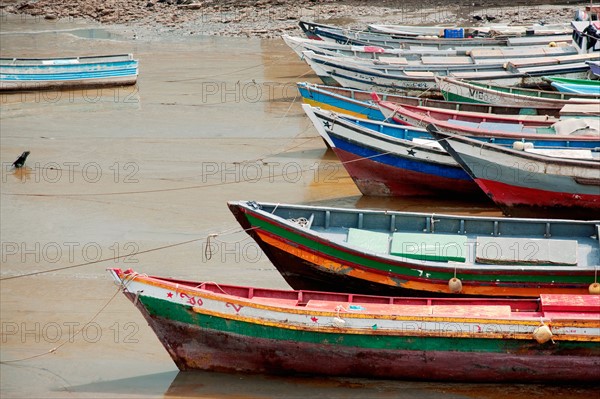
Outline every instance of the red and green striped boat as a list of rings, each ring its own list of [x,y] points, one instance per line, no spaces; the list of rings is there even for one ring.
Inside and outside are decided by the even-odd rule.
[[[493,382],[506,381],[533,382],[597,382],[600,377],[600,295],[543,295],[534,299],[409,298],[357,295],[353,294],[267,289],[146,276],[129,270],[109,269],[112,276],[146,319],[180,370],[198,370],[281,374],[301,374],[402,379]]]
[[[257,243],[292,288],[337,292],[342,291],[364,294],[442,296],[457,294],[476,296],[533,297],[548,293],[585,295],[593,289],[600,257],[599,239],[600,221],[589,221],[466,216],[385,211],[235,201],[227,204],[240,224]]]

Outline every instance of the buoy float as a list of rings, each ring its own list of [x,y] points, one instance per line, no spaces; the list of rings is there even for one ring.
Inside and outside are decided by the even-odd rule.
[[[345,326],[346,322],[342,319],[338,317],[334,317],[333,322],[332,321],[333,326],[338,327],[336,328],[341,328]]]
[[[552,339],[553,334],[552,333],[550,329],[547,325],[542,325],[535,329],[533,333],[533,336],[536,341],[541,344],[545,343]]]
[[[549,47],[557,47],[557,43],[553,41],[549,43]]]
[[[448,282],[448,286],[451,293],[455,293],[457,294],[461,292],[462,290],[462,284],[461,280],[455,277],[452,277]]]
[[[600,295],[600,283],[596,282],[595,282],[589,285],[589,293],[593,295]]]

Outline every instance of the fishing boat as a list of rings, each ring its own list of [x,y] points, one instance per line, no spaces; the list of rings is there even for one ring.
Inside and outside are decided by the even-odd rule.
[[[335,56],[351,57],[377,60],[381,64],[387,63],[391,65],[396,64],[404,60],[419,60],[423,58],[431,64],[437,61],[471,63],[491,63],[501,59],[553,57],[579,54],[575,46],[547,47],[514,47],[483,48],[461,47],[450,49],[433,51],[426,47],[419,47],[412,49],[392,49],[375,46],[367,46],[349,45],[326,41],[303,38],[286,35],[281,35],[284,42],[302,59],[302,51],[312,51],[317,54]]]
[[[124,294],[137,307],[180,370],[197,370],[250,373],[361,377],[395,379],[496,382],[598,382],[600,365],[600,295],[544,295],[531,299],[452,299],[385,297],[298,290],[283,290],[174,279],[140,274],[134,271],[111,268],[109,272]]]
[[[387,119],[391,119],[396,123],[425,128],[428,124],[434,124],[439,128],[447,132],[464,135],[490,137],[498,137],[530,140],[541,139],[549,141],[556,140],[563,142],[565,140],[587,143],[583,144],[589,148],[596,148],[600,143],[600,117],[595,117],[562,119],[557,121],[552,119],[544,120],[538,116],[527,117],[474,113],[438,109],[427,107],[407,106],[379,100],[376,94],[372,94]]]
[[[551,83],[552,86],[561,92],[570,93],[589,95],[600,97],[600,80],[580,79],[570,79],[551,76],[553,77],[545,77],[544,79]]]
[[[503,147],[490,143],[486,143],[466,137],[444,133],[430,125],[427,129],[455,159],[489,197],[509,216],[547,217],[588,219],[600,211],[600,154],[590,149],[556,154],[552,153],[525,151]],[[600,229],[596,234],[597,239]]]
[[[341,291],[365,294],[400,295],[464,295],[534,297],[544,293],[584,295],[594,290],[600,254],[598,235],[599,221],[589,221],[484,217],[340,208],[245,201],[228,202],[229,208],[239,223],[258,244],[289,285],[295,289],[312,289],[337,292]]]
[[[471,178],[441,146],[434,142],[426,130],[358,119],[314,108],[304,103],[303,109],[323,139],[334,152],[363,195],[399,197],[444,195],[450,197],[466,197],[476,199],[485,199],[481,191]]]
[[[600,106],[600,96],[588,95],[522,88],[501,86],[493,84],[486,84],[449,77],[437,76],[436,80],[442,95],[446,100],[451,101],[470,102],[484,104],[509,105],[526,107],[527,106],[537,106],[561,108],[570,104],[591,104]]]
[[[367,28],[369,32],[407,36],[432,36],[443,37],[457,35],[465,37],[471,36],[486,37],[499,37],[545,35],[562,35],[571,33],[573,28],[568,24],[558,24],[546,25],[537,24],[520,26],[495,24],[479,26],[462,27],[454,25],[440,26],[412,26],[400,25],[378,24],[369,24]]]
[[[298,82],[297,87],[304,103],[320,108],[351,115],[361,118],[383,121],[387,118],[382,114],[377,105],[372,99],[371,92],[348,88],[321,85],[304,82]],[[441,100],[424,97],[413,97],[381,93],[377,93],[378,97],[385,101],[410,105],[419,105],[452,110],[496,114],[523,115],[536,115],[552,117],[557,117],[564,111],[553,107],[547,108],[511,106],[498,106],[491,104],[482,104]],[[596,111],[596,107],[586,112],[576,109],[566,113],[572,115]]]
[[[376,196],[429,196],[433,195],[456,196],[473,198],[480,197],[482,192],[460,166],[434,139],[425,129],[357,118],[352,116],[318,109],[304,104],[303,109],[325,142],[335,153],[363,195]],[[590,148],[600,147],[600,137],[593,141],[580,141],[567,138],[553,137],[552,141],[540,137],[527,140],[527,145],[537,150],[542,148],[556,150]],[[483,135],[474,138],[510,147],[523,144],[524,139],[516,137],[498,137]]]
[[[138,61],[130,54],[122,54],[118,55],[94,56],[36,59],[24,58],[0,58],[0,90],[21,90],[54,89],[87,87],[131,85],[136,83],[138,74]]]
[[[411,35],[385,34],[354,30],[300,20],[299,26],[309,39],[332,41],[338,43],[356,45],[374,45],[386,48],[413,48],[419,46],[424,46],[435,49],[446,49],[461,46],[477,47],[484,46],[491,47],[506,46],[510,47],[523,46],[546,46],[552,43],[571,43],[571,34],[539,36],[494,38],[490,37],[450,37],[435,37],[424,35],[417,36]]]
[[[571,62],[559,62],[548,58],[546,66],[530,60],[512,61],[501,65],[497,64],[444,64],[413,66],[398,66],[394,67],[384,66],[373,67],[364,64],[370,60],[363,59],[359,62],[352,61],[347,57],[334,57],[317,54],[311,51],[303,52],[304,59],[326,85],[332,80],[341,86],[370,91],[411,94],[432,96],[440,93],[435,80],[436,77],[449,76],[480,82],[509,86],[531,86],[548,85],[542,78],[550,74],[573,78],[582,78],[587,75],[589,67],[584,60],[597,56],[587,55],[568,56]]]
[[[590,67],[590,69],[591,73],[597,77],[600,77],[600,61],[588,61],[587,63]]]

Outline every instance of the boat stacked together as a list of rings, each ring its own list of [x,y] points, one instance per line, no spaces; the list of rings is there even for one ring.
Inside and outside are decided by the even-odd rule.
[[[289,373],[460,381],[597,382],[600,377],[600,286],[596,270],[600,267],[600,96],[597,75],[599,49],[592,23],[573,23],[573,35],[560,27],[412,29],[408,27],[375,26],[364,32],[300,22],[309,39],[283,38],[324,81],[338,86],[297,83],[305,111],[328,147],[332,148],[364,196],[453,196],[493,200],[508,216],[525,215],[530,218],[473,216],[334,208],[233,200],[228,204],[232,213],[294,290],[276,290],[187,281],[141,275],[131,270],[110,269],[112,275],[150,324],[179,368],[252,372]]]

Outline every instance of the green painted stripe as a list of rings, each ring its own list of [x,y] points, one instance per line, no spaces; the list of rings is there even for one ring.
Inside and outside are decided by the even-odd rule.
[[[569,78],[565,78],[553,76],[549,76],[551,77],[545,77],[545,79],[555,82],[582,85],[594,87],[600,87],[600,80],[579,79]]]
[[[510,352],[524,354],[532,354],[541,346],[534,341],[510,339],[484,338],[472,338],[428,337],[332,333],[289,329],[278,327],[262,325],[196,313],[189,306],[177,304],[164,300],[151,297],[140,296],[139,299],[151,315],[207,329],[232,333],[255,338],[262,338],[279,341],[292,341],[334,346],[335,347],[357,347],[366,349],[434,351],[469,352],[505,353]],[[560,350],[585,349],[599,351],[598,344],[593,342],[569,341],[560,341]]]
[[[442,90],[441,92],[446,101],[463,102],[477,104],[488,104],[487,102],[481,101],[476,100],[470,97],[463,96],[453,93],[445,91]]]
[[[426,277],[412,266],[403,266],[395,264],[390,264],[352,254],[332,247],[319,244],[294,232],[289,231],[249,214],[245,214],[252,226],[257,226],[264,230],[291,242],[297,244],[307,247],[339,260],[341,264],[350,262],[387,273],[391,270],[395,274],[413,277],[426,278],[430,280],[438,280],[447,281],[454,276],[454,270],[449,268],[447,271],[437,271],[427,270],[428,277]],[[467,281],[486,282],[514,282],[537,283],[549,283],[553,282],[557,284],[566,283],[590,284],[590,276],[572,275],[533,275],[529,274],[521,275],[491,274],[472,274],[460,273],[460,278],[463,282]]]

